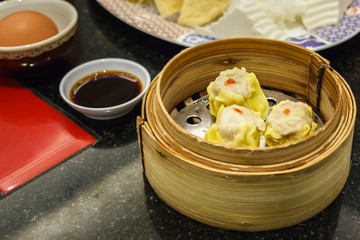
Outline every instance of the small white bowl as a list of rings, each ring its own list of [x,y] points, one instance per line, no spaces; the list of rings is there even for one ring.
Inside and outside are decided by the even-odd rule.
[[[141,100],[149,86],[151,81],[149,72],[141,65],[135,62],[129,60],[116,58],[105,58],[86,62],[76,67],[70,71],[62,78],[59,89],[61,96],[66,103],[89,118],[100,120],[106,120],[120,117],[130,112]],[[88,75],[96,72],[105,71],[103,70],[123,71],[135,75],[142,83],[143,88],[140,94],[134,98],[122,104],[114,106],[101,108],[96,108],[86,107],[76,104],[70,100],[70,93],[72,88],[79,80]]]
[[[52,19],[58,28],[59,33],[49,38],[42,41],[26,45],[10,47],[0,47],[0,68],[9,71],[25,71],[41,67],[54,60],[63,56],[68,51],[77,29],[78,19],[78,14],[76,8],[68,2],[63,0],[15,0],[11,1],[0,2],[0,20],[13,13],[21,11],[34,11],[42,13]]]

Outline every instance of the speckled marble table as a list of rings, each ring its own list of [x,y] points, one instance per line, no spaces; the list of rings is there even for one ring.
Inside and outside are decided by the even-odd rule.
[[[125,58],[139,62],[147,68],[153,78],[171,58],[183,48],[152,37],[128,26],[112,16],[93,0],[71,0],[79,12],[79,28],[70,53],[63,59],[58,61],[45,70],[30,74],[12,74],[13,77],[31,90],[40,94],[43,99],[76,120],[99,136],[99,140],[95,145],[84,150],[9,194],[0,198],[0,239],[360,239],[360,168],[359,117],[356,121],[352,157],[352,168],[346,185],[339,197],[326,209],[311,219],[295,226],[279,230],[254,233],[235,232],[211,227],[197,222],[186,217],[173,210],[160,200],[151,188],[143,173],[139,153],[136,129],[136,116],[140,114],[140,105],[127,116],[112,121],[99,121],[91,120],[75,112],[61,100],[58,90],[59,83],[63,75],[75,66],[89,60],[107,57]],[[347,80],[351,87],[358,103],[360,95],[360,34],[349,41],[330,49],[318,52],[331,61],[331,65]]]

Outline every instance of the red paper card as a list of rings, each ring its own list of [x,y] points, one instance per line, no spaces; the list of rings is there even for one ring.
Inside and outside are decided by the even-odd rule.
[[[0,72],[0,191],[5,194],[45,171],[96,141],[95,137],[93,136],[45,102],[40,98],[4,73]]]

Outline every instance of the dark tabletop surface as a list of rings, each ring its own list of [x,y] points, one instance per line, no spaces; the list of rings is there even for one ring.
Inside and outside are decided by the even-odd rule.
[[[352,156],[352,166],[348,180],[341,194],[328,208],[306,222],[285,229],[254,233],[237,232],[210,227],[183,216],[168,206],[157,197],[144,176],[140,159],[136,128],[136,118],[140,113],[140,104],[129,114],[116,120],[100,121],[92,120],[83,116],[70,108],[61,98],[58,91],[59,82],[65,73],[77,65],[90,60],[109,57],[124,58],[138,62],[147,68],[153,79],[168,61],[184,48],[158,39],[132,28],[111,15],[94,0],[70,0],[79,12],[79,27],[70,52],[62,59],[51,65],[46,69],[30,74],[11,74],[11,76],[56,108],[79,121],[81,125],[94,131],[99,137],[99,141],[94,145],[84,150],[5,196],[0,197],[0,239],[360,239],[360,179],[359,118],[356,119]],[[331,62],[331,66],[345,78],[351,87],[358,104],[360,95],[360,34],[345,43],[319,53]]]

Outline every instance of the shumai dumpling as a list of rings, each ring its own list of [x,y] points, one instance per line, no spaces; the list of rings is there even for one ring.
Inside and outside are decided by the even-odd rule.
[[[260,113],[261,118],[264,119],[268,116],[269,108],[268,102],[254,73],[248,73],[245,68],[240,68],[235,67],[232,69],[222,71],[216,79],[208,85],[207,90],[209,98],[210,113],[215,116],[223,104],[226,107],[234,104],[245,107]]]
[[[278,145],[286,143],[300,139],[309,135],[315,131],[318,125],[313,121],[312,116],[312,108],[305,103],[299,102],[294,102],[289,100],[285,100],[274,106],[266,121],[266,130],[264,134],[266,144],[271,146]]]
[[[260,144],[260,133],[265,130],[265,124],[264,120],[260,117],[260,113],[246,108],[241,106],[233,105],[226,107],[222,106],[219,110],[217,118],[215,124],[214,122],[205,134],[205,139],[219,143],[232,146],[245,147],[249,146],[252,147],[258,147]]]

